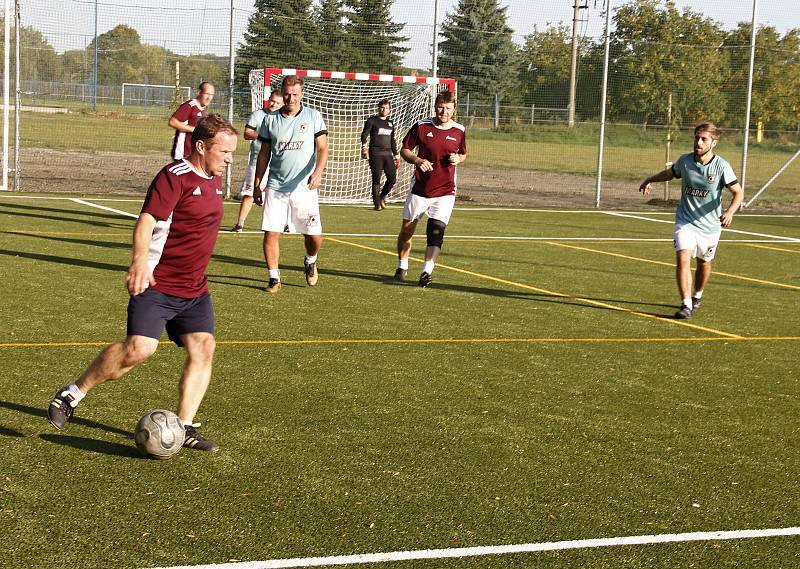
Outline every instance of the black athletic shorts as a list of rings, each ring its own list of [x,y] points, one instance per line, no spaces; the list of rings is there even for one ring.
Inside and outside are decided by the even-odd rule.
[[[214,335],[214,315],[210,294],[205,294],[197,298],[187,299],[171,296],[152,289],[148,289],[139,295],[130,297],[128,308],[127,335],[139,335],[160,340],[165,327],[167,332],[169,339],[179,346],[183,346],[179,336],[186,333],[205,332]]]

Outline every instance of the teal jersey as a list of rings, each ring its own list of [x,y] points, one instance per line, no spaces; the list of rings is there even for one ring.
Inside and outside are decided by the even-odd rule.
[[[717,234],[721,232],[722,201],[724,188],[738,181],[732,168],[727,161],[716,155],[705,165],[699,163],[695,160],[693,152],[680,157],[672,167],[673,174],[682,181],[682,188],[680,201],[676,214],[676,223],[680,225],[691,225],[703,233],[710,234]]]
[[[255,131],[258,136],[259,131],[268,112],[263,109],[257,109],[251,113],[246,124],[246,128],[249,128]],[[249,151],[249,164],[255,164],[261,147],[262,142],[257,137],[255,140],[251,141]]]
[[[308,187],[308,180],[314,169],[316,160],[315,141],[317,136],[327,133],[326,125],[320,113],[316,110],[303,106],[298,114],[293,116],[286,116],[279,110],[267,114],[262,125],[259,135],[260,140],[271,142],[271,155],[267,188],[275,191],[290,192],[296,189]]]

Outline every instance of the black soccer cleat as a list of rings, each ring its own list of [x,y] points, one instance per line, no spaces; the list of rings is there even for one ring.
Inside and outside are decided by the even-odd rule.
[[[51,425],[60,431],[72,417],[75,408],[70,404],[74,401],[74,397],[67,390],[68,385],[58,390],[50,403],[48,410],[48,419]]]
[[[423,271],[420,276],[419,281],[418,283],[420,287],[424,288],[428,287],[431,283],[432,281],[432,277],[430,273],[426,272]]]
[[[680,310],[674,314],[674,319],[690,319],[692,316],[692,308],[688,306],[682,306]]]
[[[265,290],[269,293],[276,293],[280,291],[282,287],[281,281],[276,278],[270,278],[267,286]]]
[[[198,433],[196,429],[200,426],[200,423],[184,425],[185,429],[185,438],[183,446],[191,449],[207,452],[217,452],[219,449],[219,445],[207,439]]]
[[[400,282],[404,282],[406,279],[407,273],[407,269],[397,268],[395,272],[393,277],[394,281]]]
[[[702,298],[694,298],[693,296],[692,301],[692,315],[693,315],[700,309],[702,302]]]
[[[237,222],[230,230],[230,232],[237,233],[241,233],[243,230],[243,226],[238,223]]]

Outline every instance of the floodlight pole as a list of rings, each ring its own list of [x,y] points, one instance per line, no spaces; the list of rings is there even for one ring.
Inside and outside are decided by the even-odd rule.
[[[751,109],[755,51],[757,31],[756,25],[757,15],[757,0],[753,0],[753,7],[751,23],[751,39],[748,81],[747,97],[745,119],[744,135],[740,184],[745,190],[749,137],[750,117]]]
[[[435,0],[434,5],[434,17],[432,45],[432,56],[431,73],[432,77],[438,77],[438,31],[439,9],[439,0]]]
[[[606,116],[608,75],[610,44],[610,26],[611,0],[607,0],[605,34],[605,53],[604,58],[601,103],[600,132],[599,137],[598,160],[596,184],[596,194],[595,207],[600,208],[600,200],[602,180],[602,171],[604,152],[604,139]]]
[[[0,190],[5,191],[9,190],[8,183],[8,160],[9,138],[9,109],[10,87],[10,44],[11,40],[10,31],[10,0],[5,0],[4,5],[4,44],[3,48],[4,60],[3,83],[3,108],[2,112],[3,118],[3,137],[2,150],[3,154],[2,163],[2,184]]]

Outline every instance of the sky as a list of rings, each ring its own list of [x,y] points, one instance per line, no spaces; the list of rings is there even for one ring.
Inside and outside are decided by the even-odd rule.
[[[91,40],[94,30],[94,8],[98,8],[98,33],[103,33],[122,23],[132,26],[139,32],[143,42],[164,46],[174,52],[185,54],[206,53],[227,54],[231,0],[194,0],[179,7],[161,0],[27,0],[22,3],[22,24],[42,31],[56,50],[81,49]],[[515,31],[514,38],[519,45],[536,26],[540,31],[561,22],[571,26],[574,0],[499,0],[499,5],[507,7],[508,24]],[[392,11],[394,21],[407,23],[402,34],[414,38],[406,61],[414,66],[422,66],[430,60],[428,45],[432,34],[435,0],[395,0]],[[753,0],[674,0],[679,8],[687,7],[719,22],[727,29],[733,29],[739,21],[751,21]],[[780,33],[793,28],[800,28],[800,0],[758,0],[758,22],[776,27]],[[604,30],[603,0],[579,0],[589,8],[581,11],[583,21],[579,29],[582,34],[596,38],[602,37]],[[255,0],[234,0],[234,42],[240,42]],[[439,0],[439,23],[443,22],[448,14],[455,11],[460,0]],[[612,8],[625,4],[625,0],[612,0]]]

